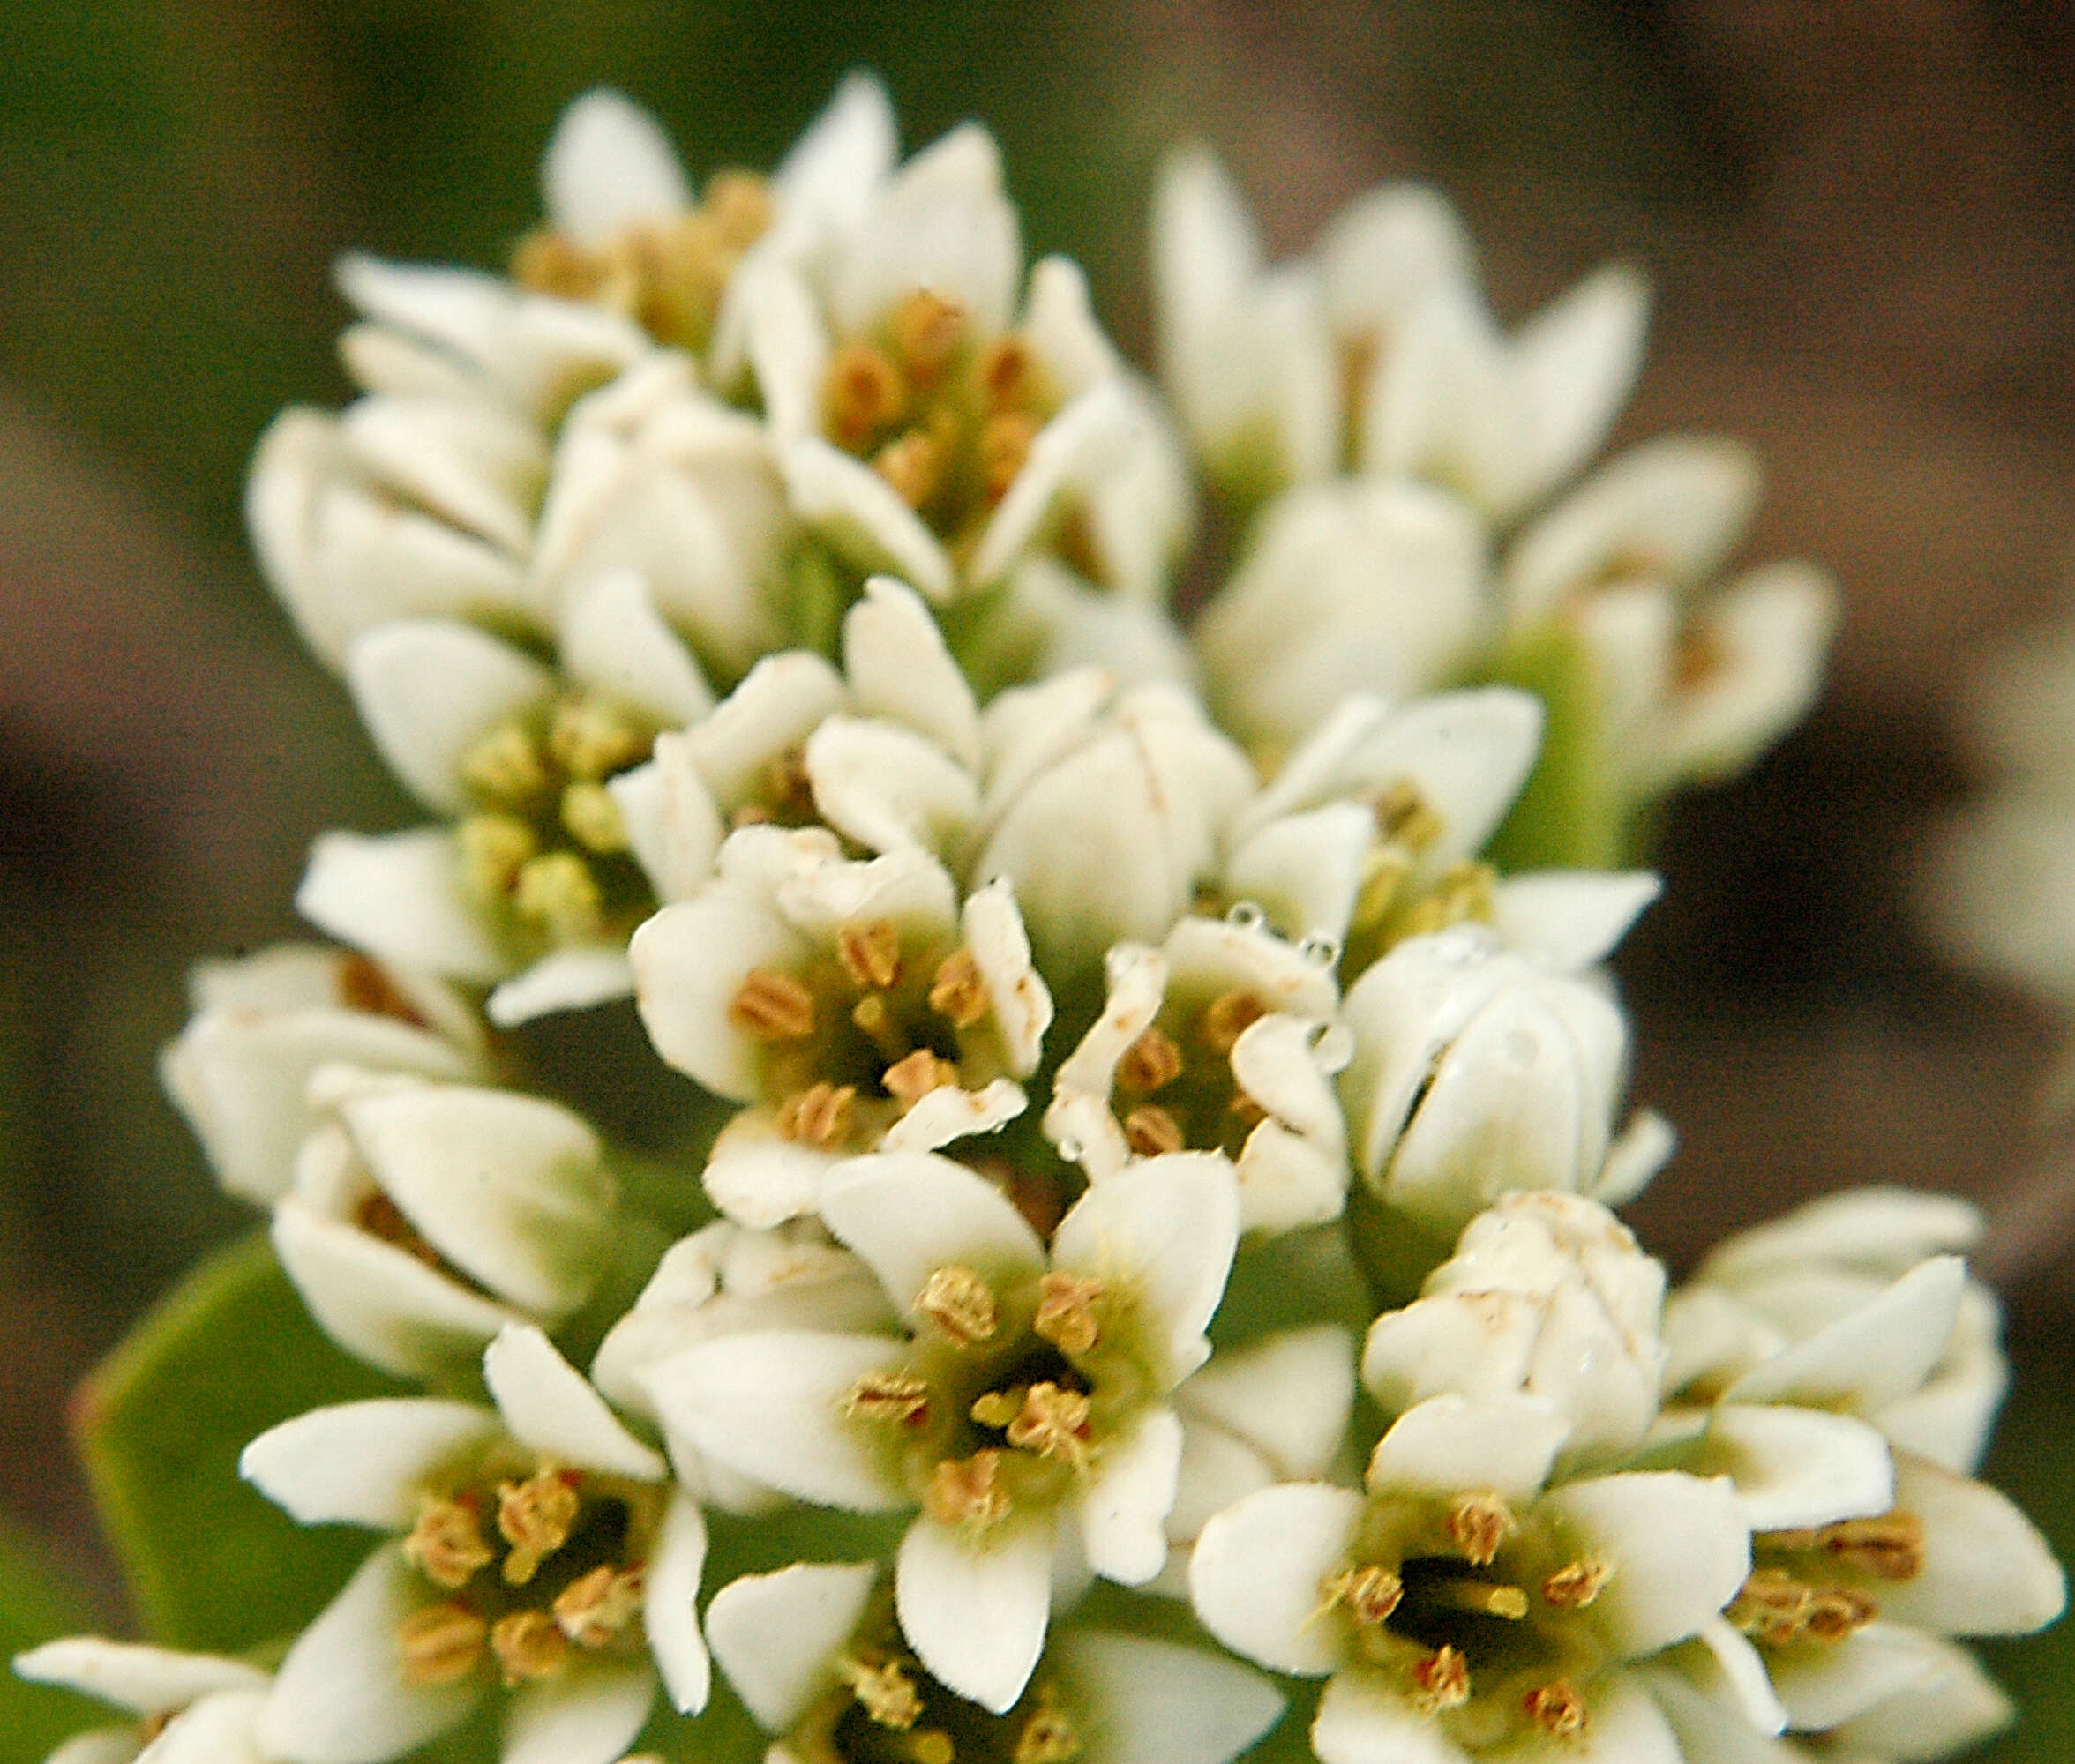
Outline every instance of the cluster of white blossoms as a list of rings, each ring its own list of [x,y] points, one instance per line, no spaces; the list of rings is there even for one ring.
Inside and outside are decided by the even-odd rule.
[[[1201,152],[1169,164],[1154,224],[1162,385],[1123,362],[1067,260],[1028,268],[992,138],[970,124],[903,161],[880,88],[854,78],[773,176],[687,178],[652,122],[611,93],[578,101],[547,152],[545,219],[500,276],[348,260],[349,407],[286,413],[259,446],[248,509],[266,574],[428,820],[409,832],[320,838],[296,904],[334,940],[206,967],[163,1076],[228,1190],[266,1210],[280,1264],[339,1348],[423,1391],[292,1416],[243,1446],[243,1476],[298,1522],[362,1527],[370,1553],[310,1626],[247,1661],[73,1638],[16,1662],[137,1717],[63,1746],[52,1764],[381,1764],[468,1726],[507,1764],[1223,1764],[1244,1755],[1338,1764],[1694,1764],[1932,1758],[2004,1720],[2005,1703],[1953,1638],[2029,1631],[2061,1609],[2063,1573],[2026,1521],[1971,1474],[2004,1385],[1994,1301],[1963,1274],[1968,1210],[1901,1192],[1849,1196],[1724,1245],[1680,1291],[1614,1215],[1670,1155],[1670,1128],[1624,1102],[1629,1026],[1601,964],[1658,889],[1646,871],[1501,869],[1493,843],[1532,786],[1547,721],[1570,719],[1552,811],[1629,818],[1673,785],[1742,765],[1806,708],[1832,617],[1822,577],[1790,564],[1714,584],[1756,496],[1750,461],[1720,441],[1652,442],[1581,478],[1637,371],[1644,295],[1628,271],[1599,273],[1510,335],[1488,316],[1459,223],[1429,191],[1387,188],[1352,206],[1307,259],[1269,269],[1225,176]],[[580,1099],[605,1095],[667,1125],[636,1159]]]

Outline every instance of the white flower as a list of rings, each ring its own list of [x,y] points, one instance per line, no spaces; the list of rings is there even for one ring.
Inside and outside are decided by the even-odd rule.
[[[1202,1333],[1221,1297],[1239,1233],[1236,1185],[1224,1160],[1195,1154],[1147,1160],[1090,1190],[1060,1223],[1049,1253],[1010,1201],[974,1172],[933,1155],[888,1154],[853,1160],[823,1185],[820,1210],[831,1231],[873,1267],[896,1313],[915,1319],[913,1335],[792,1330],[727,1335],[649,1365],[646,1374],[659,1413],[709,1457],[812,1503],[870,1512],[922,1506],[899,1548],[895,1584],[900,1628],[926,1670],[952,1691],[1000,1714],[1023,1695],[1045,1643],[1057,1551],[1068,1540],[1097,1574],[1131,1586],[1152,1580],[1167,1558],[1163,1523],[1174,1501],[1182,1429],[1169,1396],[1210,1355]]]
[[[333,1065],[313,1079],[310,1097],[328,1117],[301,1145],[291,1188],[275,1203],[271,1233],[281,1262],[322,1328],[348,1350],[401,1377],[437,1377],[471,1359],[511,1320],[558,1321],[581,1304],[609,1263],[618,1193],[593,1131],[573,1111],[543,1099],[491,1088],[378,1076]]]
[[[254,1727],[269,1685],[268,1674],[243,1661],[89,1637],[56,1640],[15,1656],[12,1669],[23,1678],[78,1691],[138,1716],[137,1724],[95,1730],[76,1736],[51,1754],[46,1764],[269,1764],[273,1755],[260,1750]]]
[[[1313,259],[1265,273],[1255,229],[1229,180],[1208,153],[1195,148],[1169,161],[1156,210],[1154,253],[1165,376],[1198,446],[1220,475],[1255,490],[1323,478],[1348,469],[1382,477],[1415,477],[1457,490],[1502,521],[1521,512],[1568,477],[1595,450],[1630,388],[1640,361],[1647,294],[1636,273],[1618,265],[1597,272],[1509,338],[1500,334],[1474,286],[1471,250],[1455,214],[1434,193],[1412,185],[1373,191],[1337,218]]]
[[[723,845],[716,881],[692,900],[668,907],[639,930],[632,946],[641,1017],[661,1057],[719,1095],[753,1105],[725,1129],[704,1174],[708,1194],[741,1223],[764,1227],[814,1209],[821,1181],[844,1155],[879,1147],[927,1150],[1004,1125],[1026,1106],[1019,1080],[1036,1071],[1052,1001],[1031,960],[1013,891],[999,882],[958,901],[951,877],[933,856],[910,845],[865,861],[845,859],[826,830],[747,826]]]
[[[1427,1277],[1418,1302],[1379,1316],[1368,1332],[1362,1360],[1362,1383],[1387,1415],[1395,1416],[1433,1396],[1449,1393],[1478,1399],[1517,1394],[1546,1401],[1568,1424],[1563,1461],[1612,1462],[1640,1443],[1656,1417],[1664,1351],[1658,1334],[1665,1284],[1664,1270],[1601,1205],[1576,1195],[1536,1190],[1506,1194],[1465,1227],[1454,1255]]]
[[[449,989],[407,972],[386,970],[363,956],[313,946],[281,945],[239,960],[203,963],[190,979],[193,1017],[161,1057],[161,1080],[196,1133],[225,1190],[266,1206],[277,1200],[291,1187],[298,1149],[328,1116],[309,1095],[310,1080],[321,1068],[343,1064],[368,1071],[456,1081],[488,1077],[480,1025]]]
[[[960,1754],[1084,1764],[1226,1764],[1261,1737],[1282,1712],[1283,1699],[1263,1677],[1203,1649],[1081,1626],[1054,1633],[1020,1698],[1006,1711],[990,1712],[935,1682],[898,1634],[876,1564],[806,1564],[736,1580],[715,1595],[707,1619],[715,1657],[760,1725],[781,1737],[766,1764],[850,1755],[845,1743],[867,1748],[873,1737],[922,1757],[955,1733]]]
[[[1665,1722],[1628,1666],[1699,1633],[1742,1585],[1749,1567],[1749,1534],[1727,1483],[1672,1472],[1629,1472],[1551,1484],[1550,1469],[1567,1431],[1562,1419],[1532,1398],[1440,1396],[1409,1409],[1376,1446],[1361,1493],[1322,1484],[1284,1484],[1248,1496],[1206,1525],[1191,1559],[1191,1595],[1200,1618],[1229,1648],[1278,1671],[1330,1678],[1311,1731],[1313,1748],[1324,1764],[1364,1764],[1388,1758],[1450,1764],[1474,1756],[1535,1757],[1550,1738],[1589,1746],[1591,1757],[1675,1758]]]
[[[1746,449],[1727,441],[1675,437],[1646,443],[1616,458],[1532,525],[1509,549],[1497,589],[1506,625],[1517,641],[1553,621],[1577,635],[1592,660],[1601,760],[1632,796],[1653,796],[1682,781],[1719,778],[1737,771],[1805,714],[1816,697],[1838,615],[1837,587],[1827,573],[1806,563],[1777,564],[1750,572],[1719,589],[1705,587],[1741,536],[1758,497],[1758,469]]]
[[[1023,258],[1017,220],[1001,189],[998,149],[984,129],[967,123],[910,161],[809,248],[763,251],[738,277],[740,348],[771,424],[796,510],[861,568],[895,570],[935,602],[999,580],[1027,550],[1056,550],[1100,586],[1142,602],[1159,599],[1189,513],[1186,476],[1157,405],[1130,376],[1093,319],[1082,273],[1065,259],[1048,258],[1034,268],[1021,314],[1013,310]]]
[[[646,1723],[659,1678],[678,1709],[695,1713],[707,1702],[710,1667],[694,1610],[707,1543],[697,1503],[670,1485],[663,1459],[633,1436],[537,1330],[515,1325],[497,1336],[483,1363],[496,1409],[431,1399],[379,1400],[317,1410],[273,1428],[245,1448],[241,1472],[302,1523],[351,1523],[393,1533],[288,1650],[258,1720],[261,1742],[288,1764],[372,1764],[398,1756],[456,1726],[495,1683],[506,1686],[503,1764],[611,1764]]]

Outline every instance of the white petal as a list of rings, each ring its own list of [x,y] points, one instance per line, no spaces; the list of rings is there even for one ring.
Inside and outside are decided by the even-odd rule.
[[[831,716],[817,728],[805,744],[805,765],[817,811],[828,825],[870,850],[881,852],[918,845],[939,852],[956,851],[977,818],[979,808],[978,781],[931,740],[897,724],[877,720]]]
[[[705,1708],[710,1691],[710,1661],[700,1626],[696,1603],[705,1567],[708,1537],[704,1516],[696,1500],[682,1488],[674,1489],[646,1572],[642,1622],[667,1694],[680,1714],[696,1714]]]
[[[1558,1521],[1569,1548],[1600,1553],[1613,1566],[1612,1578],[1584,1615],[1620,1657],[1637,1658],[1697,1633],[1728,1603],[1750,1571],[1749,1537],[1734,1490],[1727,1479],[1703,1479],[1674,1473],[1624,1473],[1565,1485],[1545,1495],[1539,1508]]]
[[[1543,717],[1539,701],[1508,688],[1488,687],[1442,694],[1416,702],[1393,715],[1376,733],[1350,751],[1343,773],[1358,789],[1378,789],[1400,782],[1412,784],[1443,824],[1438,837],[1420,853],[1415,877],[1435,878],[1455,863],[1477,855],[1503,818],[1529,773],[1539,743]]]
[[[1884,1616],[1949,1634],[2024,1634],[2051,1622],[2065,1606],[2065,1575],[2043,1537],[2010,1499],[1984,1484],[1965,1478],[1920,1459],[1897,1454],[1896,1509],[1916,1515],[1925,1527],[1923,1567],[1912,1581],[1882,1584],[1876,1594]]]
[[[775,1573],[749,1575],[734,1581],[715,1594],[707,1615],[707,1631],[715,1657],[744,1704],[767,1732],[781,1733],[791,1727],[825,1682],[831,1679],[833,1656],[849,1640],[863,1617],[880,1573],[876,1563],[797,1564]]]
[[[1620,1207],[1637,1197],[1668,1162],[1677,1147],[1677,1135],[1671,1124],[1653,1110],[1641,1108],[1633,1113],[1628,1125],[1610,1141],[1598,1180],[1590,1188],[1592,1198],[1609,1207]]]
[[[723,833],[719,810],[704,780],[699,774],[685,736],[667,732],[657,738],[652,761],[615,775],[606,785],[619,809],[632,850],[648,875],[659,901],[666,904],[687,899],[709,879]]]
[[[1127,1634],[1071,1631],[1057,1639],[1052,1651],[1097,1713],[1082,1755],[1086,1764],[1227,1764],[1273,1727],[1285,1702],[1270,1681],[1207,1650]]]
[[[506,1711],[500,1764],[616,1764],[644,1726],[655,1697],[656,1679],[653,1665],[646,1659],[633,1662],[588,1661],[556,1678],[526,1685],[513,1694]]]
[[[306,919],[341,942],[402,966],[483,984],[503,978],[512,966],[461,896],[459,855],[452,834],[444,828],[424,828],[377,838],[335,831],[319,835],[296,899],[296,908]]]
[[[1712,1286],[1734,1287],[1768,1273],[1801,1274],[1805,1264],[1820,1263],[1865,1270],[1891,1280],[1938,1252],[1964,1252],[1977,1246],[1984,1228],[1980,1208],[1956,1196],[1869,1185],[1822,1197],[1779,1218],[1737,1234],[1714,1248],[1702,1262],[1697,1278]]]
[[[885,478],[861,461],[813,437],[787,442],[778,460],[792,505],[801,519],[822,531],[830,542],[866,569],[886,569],[908,580],[933,602],[949,599],[954,585],[953,566],[942,546]]]
[[[270,1764],[259,1749],[255,1730],[267,1694],[264,1688],[216,1693],[200,1699],[175,1718],[139,1756],[139,1764]]]
[[[1475,1400],[1444,1394],[1419,1403],[1401,1415],[1375,1447],[1366,1473],[1370,1488],[1445,1493],[1468,1489],[1489,1489],[1506,1498],[1522,1499],[1535,1493],[1546,1481],[1555,1454],[1569,1431],[1567,1422],[1547,1403],[1524,1396],[1494,1396]]]
[[[883,1135],[879,1145],[886,1152],[925,1152],[937,1150],[963,1138],[994,1132],[1024,1112],[1028,1099],[1022,1088],[1005,1079],[996,1079],[978,1091],[964,1090],[952,1085],[941,1086],[925,1095]]]
[[[978,713],[972,691],[921,598],[902,582],[881,575],[866,582],[865,596],[845,616],[843,630],[843,669],[859,714],[903,723],[927,736],[963,766],[977,769],[980,760]]]
[[[891,104],[880,80],[866,72],[853,72],[844,77],[829,103],[788,153],[775,174],[773,183],[783,195],[785,213],[801,210],[820,225],[852,220],[863,209],[869,196],[890,172],[896,153],[895,126]]]
[[[820,1212],[830,1231],[871,1266],[898,1310],[907,1311],[937,1268],[960,1265],[996,1283],[1032,1278],[1045,1268],[1045,1252],[1031,1227],[1001,1191],[962,1164],[926,1153],[887,1153],[847,1160],[823,1186]]]
[[[985,984],[1003,1058],[1012,1076],[1025,1079],[1037,1070],[1044,1037],[1054,1014],[1051,994],[1034,967],[1029,938],[1011,887],[1004,880],[981,887],[967,898],[961,913],[963,933]]]
[[[1320,1476],[1338,1452],[1354,1394],[1354,1348],[1346,1330],[1330,1325],[1282,1332],[1240,1349],[1223,1349],[1177,1392],[1177,1402],[1192,1415],[1205,1415],[1267,1454],[1279,1474],[1293,1479]]]
[[[478,1405],[425,1398],[364,1401],[320,1409],[278,1424],[249,1443],[239,1458],[239,1473],[302,1524],[346,1522],[393,1530],[406,1530],[416,1518],[419,1495],[426,1479],[446,1464],[496,1439],[500,1431],[496,1415]]]
[[[1936,1665],[1918,1633],[1885,1623],[1874,1623],[1820,1647],[1778,1650],[1771,1664],[1771,1677],[1794,1730],[1827,1730],[1874,1708],[1890,1698],[1925,1684],[1936,1673]]]
[[[998,1714],[1006,1711],[1022,1693],[1042,1651],[1050,1611],[1054,1528],[1044,1520],[1006,1523],[978,1540],[925,1517],[912,1524],[900,1546],[895,1570],[895,1611],[903,1633],[925,1667],[948,1688]]]
[[[546,443],[534,423],[486,402],[459,406],[442,400],[363,397],[347,408],[340,419],[339,436],[348,455],[379,481],[393,485],[435,515],[516,557],[524,556],[533,538],[533,506],[548,474]]]
[[[1279,1480],[1276,1468],[1255,1448],[1220,1426],[1195,1416],[1185,1416],[1182,1454],[1178,1473],[1175,1502],[1165,1520],[1170,1544],[1189,1544],[1219,1511]],[[1154,1588],[1166,1594],[1169,1581],[1180,1576],[1173,1593],[1186,1597],[1186,1554],[1176,1549]]]
[[[968,570],[973,584],[984,586],[1000,578],[1034,539],[1059,501],[1073,489],[1096,482],[1105,471],[1113,468],[1127,448],[1135,425],[1125,392],[1117,382],[1102,382],[1078,395],[1048,422],[1032,440],[1023,466],[984,528]]]
[[[1157,1407],[1142,1416],[1129,1433],[1107,1442],[1076,1503],[1087,1563],[1098,1575],[1126,1585],[1141,1585],[1158,1573],[1168,1558],[1164,1522],[1173,1505],[1182,1444],[1182,1425],[1172,1410]]]
[[[551,223],[581,247],[603,247],[632,223],[670,220],[692,206],[692,193],[673,148],[655,119],[617,91],[601,87],[581,95],[565,110],[550,141],[543,166],[543,191]]]
[[[1572,473],[1597,448],[1632,388],[1643,357],[1650,293],[1644,279],[1627,265],[1611,265],[1593,273],[1534,316],[1520,331],[1513,344],[1517,371],[1532,412],[1532,449],[1516,494],[1499,512],[1507,512],[1542,494]]]
[[[140,1644],[116,1642],[89,1635],[53,1641],[14,1656],[12,1671],[22,1678],[80,1691],[106,1703],[146,1716],[180,1708],[212,1693],[265,1686],[268,1675],[244,1662]]]
[[[479,1686],[470,1683],[442,1686],[411,1686],[403,1681],[397,1642],[398,1627],[421,1604],[423,1583],[403,1559],[401,1545],[391,1544],[371,1555],[333,1601],[297,1639],[280,1668],[257,1729],[264,1752],[303,1764],[381,1764],[458,1725],[478,1698]]]
[[[1869,1303],[1743,1375],[1723,1395],[1732,1402],[1790,1401],[1814,1407],[1847,1406],[1864,1413],[1919,1388],[1944,1350],[1951,1337],[1965,1283],[1965,1267],[1958,1257],[1944,1256],[1927,1260]]]
[[[1848,1417],[1784,1406],[1749,1406],[1723,1403],[1711,1411],[1707,1439],[1691,1468],[1698,1474],[1731,1476],[1749,1524],[1753,1531],[1815,1526],[1884,1513],[1893,1501],[1894,1476],[1887,1442],[1876,1428]]]
[[[672,727],[693,724],[711,710],[715,699],[694,656],[656,610],[646,583],[635,571],[610,570],[566,598],[563,607],[558,649],[562,669],[569,678]]]
[[[841,678],[824,658],[805,652],[784,652],[762,658],[723,703],[685,737],[696,766],[723,807],[732,809],[761,787],[770,763],[805,738],[823,718],[843,707],[847,694]]]
[[[1551,871],[1507,878],[1495,891],[1494,923],[1502,939],[1513,949],[1559,972],[1577,972],[1606,960],[1643,910],[1661,893],[1661,880],[1652,872],[1609,873]]]
[[[512,1324],[503,1328],[483,1355],[483,1376],[503,1421],[514,1438],[544,1456],[580,1469],[620,1475],[642,1482],[663,1481],[668,1469],[661,1455],[636,1440],[612,1415],[601,1395],[564,1358],[537,1326]]]
[[[587,1008],[633,995],[635,984],[633,968],[625,951],[608,947],[572,947],[552,952],[516,976],[496,986],[484,1003],[484,1014],[498,1028],[511,1028],[554,1013]]]
[[[1319,1484],[1285,1484],[1262,1490],[1210,1520],[1196,1543],[1190,1566],[1190,1596],[1198,1616],[1213,1635],[1235,1652],[1279,1671],[1315,1678],[1334,1671],[1345,1656],[1347,1639],[1343,1625],[1322,1619],[1322,1582],[1345,1564],[1367,1503],[1352,1491]]]
[[[1740,1712],[1759,1732],[1775,1736],[1785,1730],[1788,1717],[1772,1686],[1764,1658],[1752,1643],[1726,1618],[1716,1618],[1678,1651],[1681,1669],[1691,1681],[1717,1701]]]
[[[772,1330],[702,1342],[640,1371],[665,1425],[740,1473],[816,1504],[869,1512],[895,1509],[910,1501],[884,1439],[843,1414],[844,1403],[861,1377],[896,1365],[906,1352],[903,1343],[884,1337]]]
[[[1452,1742],[1434,1715],[1417,1708],[1382,1674],[1357,1669],[1337,1674],[1327,1687],[1311,1730],[1311,1746],[1322,1764],[1469,1764],[1468,1755]]]
[[[376,746],[396,775],[427,807],[442,815],[458,815],[468,804],[461,767],[469,747],[499,725],[523,715],[546,700],[554,684],[550,670],[515,647],[468,624],[452,620],[409,619],[386,624],[356,638],[347,651],[347,679],[357,708]]]
[[[985,129],[968,122],[910,159],[881,191],[850,245],[831,292],[831,304],[841,328],[852,333],[870,327],[901,296],[918,287],[936,291],[963,305],[982,337],[992,337],[1008,327],[1023,256],[1015,213],[1001,191],[999,150]]]
[[[716,890],[663,908],[637,929],[629,944],[641,1019],[661,1058],[723,1096],[745,1101],[757,1095],[761,1080],[754,1044],[731,1026],[730,1006],[747,975],[760,966],[787,970],[801,963],[808,950],[804,939],[756,901],[730,892]]]
[[[1850,1755],[1862,1749],[1868,1755],[1883,1760],[1912,1760],[1950,1757],[1989,1737],[2014,1719],[2018,1711],[1966,1650],[1920,1633],[1913,1637],[1930,1671],[1923,1679],[1836,1729],[1833,1738]]]
[[[1221,1300],[1239,1237],[1238,1190],[1230,1163],[1217,1154],[1180,1153],[1142,1160],[1087,1192],[1062,1220],[1053,1237],[1053,1264],[1095,1277],[1120,1273],[1136,1282],[1148,1314],[1167,1331],[1165,1377],[1177,1381],[1202,1362],[1202,1335]]]
[[[1225,881],[1231,895],[1260,903],[1270,921],[1298,940],[1316,934],[1337,941],[1344,938],[1360,890],[1362,863],[1375,839],[1375,815],[1359,804],[1345,802],[1271,819],[1250,833],[1226,863]]]
[[[715,1141],[701,1179],[709,1199],[730,1219],[750,1228],[767,1229],[816,1212],[825,1181],[843,1159],[828,1151],[790,1140],[778,1132],[775,1114],[768,1109],[751,1108],[734,1117]]]

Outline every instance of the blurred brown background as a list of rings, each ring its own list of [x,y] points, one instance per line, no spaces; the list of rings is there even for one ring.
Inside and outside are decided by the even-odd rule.
[[[1816,1190],[1869,1180],[1959,1189],[2002,1209],[1989,1263],[2011,1295],[2026,1395],[2003,1469],[2068,1537],[2070,1208],[2030,1102],[2063,1029],[2006,993],[1944,968],[1910,919],[1913,848],[1969,779],[1948,729],[1949,700],[1978,639],[2075,600],[2075,8],[2039,0],[1689,0],[1283,5],[1150,0],[822,6],[442,0],[114,0],[78,11],[0,0],[0,1437],[6,1508],[101,1574],[58,1424],[69,1384],[203,1245],[238,1225],[154,1085],[153,1053],[183,1020],[182,973],[194,957],[287,934],[303,851],[324,826],[400,826],[408,813],[356,738],[341,692],[299,653],[243,554],[236,512],[244,457],[281,402],[340,400],[328,263],[345,246],[494,265],[535,211],[535,157],[563,102],[592,82],[618,84],[666,118],[693,168],[770,161],[851,64],[888,76],[911,146],[972,113],[999,132],[1033,249],[1074,250],[1126,346],[1146,359],[1142,219],[1159,152],[1194,133],[1221,148],[1279,252],[1298,250],[1345,199],[1382,177],[1426,176],[1456,197],[1484,244],[1494,305],[1515,319],[1609,254],[1637,258],[1659,290],[1652,361],[1619,440],[1678,427],[1738,432],[1768,456],[1772,489],[1749,556],[1815,555],[1839,572],[1848,608],[1830,697],[1810,724],[1743,782],[1689,801],[1668,819],[1661,856],[1670,888],[1621,961],[1641,1027],[1637,1090],[1680,1126],[1682,1153],[1636,1215],[1646,1239],[1673,1257]],[[2004,1759],[2075,1753],[2064,1698]],[[2002,1663],[2033,1688],[2069,1671],[2050,1641]]]

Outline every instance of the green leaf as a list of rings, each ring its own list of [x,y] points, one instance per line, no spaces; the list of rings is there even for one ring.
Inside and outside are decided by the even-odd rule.
[[[368,1534],[353,1529],[299,1527],[237,1476],[236,1459],[246,1442],[274,1424],[322,1405],[402,1393],[403,1388],[352,1360],[318,1331],[263,1235],[255,1235],[203,1262],[155,1307],[84,1385],[77,1411],[78,1441],[109,1537],[124,1566],[146,1635],[166,1645],[235,1653],[299,1631],[321,1608],[371,1547]]]
[[[11,1529],[0,1529],[0,1661],[54,1637],[94,1630],[101,1618],[32,1542]],[[0,1670],[0,1764],[38,1764],[64,1738],[110,1717],[106,1707],[52,1687],[29,1684]]]
[[[1487,676],[1490,683],[1515,686],[1538,696],[1545,708],[1545,730],[1536,763],[1513,808],[1487,848],[1488,857],[1505,873],[1547,868],[1616,869],[1629,859],[1629,810],[1607,768],[1592,657],[1573,632],[1554,620],[1513,640],[1494,660]]]

